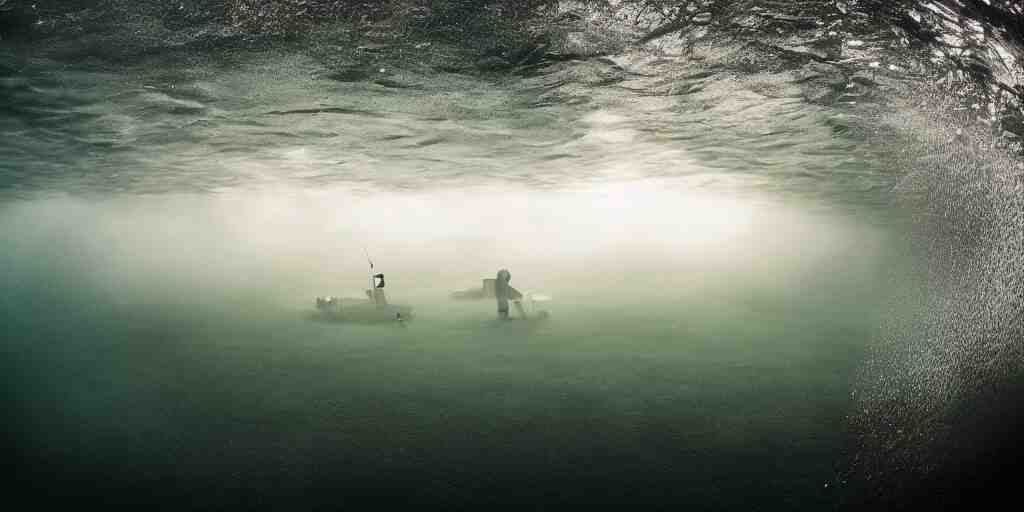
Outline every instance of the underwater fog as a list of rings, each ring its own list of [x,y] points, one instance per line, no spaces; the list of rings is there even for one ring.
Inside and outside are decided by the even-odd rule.
[[[661,179],[532,189],[514,186],[429,190],[360,192],[341,186],[308,189],[264,188],[207,195],[176,194],[85,199],[61,196],[4,206],[0,231],[7,243],[2,275],[13,364],[7,382],[22,396],[15,426],[41,472],[57,473],[54,484],[91,493],[146,488],[142,495],[119,495],[144,504],[149,493],[208,506],[236,503],[233,492],[248,492],[261,503],[325,504],[337,498],[486,504],[498,492],[502,502],[689,499],[736,505],[747,501],[751,492],[777,500],[779,491],[799,495],[802,507],[831,500],[827,484],[836,477],[833,454],[844,447],[844,420],[854,364],[880,313],[873,301],[900,260],[886,246],[893,234],[825,209],[702,189],[685,180]],[[315,295],[360,295],[368,279],[364,246],[387,279],[390,300],[414,305],[417,318],[405,326],[328,324],[310,319]],[[455,302],[447,294],[473,286],[505,266],[519,290],[550,295],[551,320],[535,326],[497,323],[494,301]],[[97,469],[110,479],[86,486]]]
[[[795,283],[841,279],[822,275],[822,269],[841,268],[854,284],[878,271],[883,230],[808,204],[804,209],[757,196],[710,192],[684,180],[661,179],[579,185],[535,190],[517,186],[485,186],[423,191],[355,191],[338,185],[314,189],[263,188],[204,196],[179,194],[88,199],[58,197],[10,205],[4,208],[3,232],[10,245],[7,279],[43,274],[72,281],[79,290],[105,294],[114,303],[221,300],[259,300],[278,307],[306,307],[313,296],[363,290],[370,256],[394,283],[389,293],[425,301],[427,307],[447,307],[449,291],[470,287],[504,267],[515,269],[515,282],[527,290],[556,295],[565,306],[650,302],[724,294],[736,287],[753,290],[772,288],[802,290]]]

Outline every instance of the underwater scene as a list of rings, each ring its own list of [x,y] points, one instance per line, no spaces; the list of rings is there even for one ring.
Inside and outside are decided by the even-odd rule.
[[[604,508],[648,510],[944,510],[976,507],[982,498],[1013,496],[1024,362],[1024,6],[1010,0],[731,0],[387,0],[373,3],[336,0],[0,0],[0,307],[5,447],[15,473],[13,495],[43,508],[72,506],[188,510],[452,510]]]

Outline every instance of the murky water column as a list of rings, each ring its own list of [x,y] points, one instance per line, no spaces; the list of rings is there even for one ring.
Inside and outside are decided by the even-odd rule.
[[[645,59],[561,64],[546,74],[503,82],[388,68],[389,83],[333,81],[311,58],[281,55],[232,56],[231,65],[193,63],[169,70],[37,67],[15,86],[18,97],[59,106],[19,113],[8,133],[22,171],[2,205],[0,272],[7,336],[3,371],[13,421],[7,425],[29,482],[46,484],[54,497],[202,508],[406,503],[439,506],[686,503],[739,511],[756,502],[813,511],[837,502],[835,487],[845,457],[853,375],[876,328],[906,258],[901,213],[877,210],[879,171],[854,142],[832,136],[831,113],[703,75],[705,94],[684,98],[646,94],[654,86],[636,73],[638,92],[595,85]],[[415,320],[398,325],[363,325],[311,320],[315,296],[364,296],[370,258],[387,279],[388,300],[415,307]],[[477,285],[507,267],[517,290],[550,297],[547,322],[498,322],[494,302],[452,301],[450,293]],[[790,85],[771,77],[748,88],[787,92]]]
[[[533,189],[512,185],[362,194],[343,187],[230,191],[215,195],[110,196],[96,199],[58,198],[5,204],[2,230],[14,249],[4,255],[13,366],[7,377],[18,394],[18,434],[27,460],[39,476],[57,473],[57,484],[72,493],[113,495],[146,502],[151,495],[206,504],[301,503],[398,499],[424,503],[641,502],[662,500],[739,506],[751,499],[777,500],[788,494],[797,508],[828,503],[837,454],[841,449],[851,373],[877,316],[872,298],[885,288],[878,269],[892,263],[886,231],[829,212],[695,188],[685,180],[637,180]],[[364,248],[387,276],[389,299],[416,307],[416,320],[405,326],[362,326],[309,321],[315,295],[361,295],[367,272]],[[476,285],[504,266],[520,290],[551,295],[549,322],[532,326],[497,323],[493,302],[453,302],[449,292]],[[105,474],[104,483],[92,488],[95,473]]]

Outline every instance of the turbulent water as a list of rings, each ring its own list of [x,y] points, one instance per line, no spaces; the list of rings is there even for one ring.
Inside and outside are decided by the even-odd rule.
[[[849,500],[845,476],[856,373],[886,320],[916,314],[915,303],[893,301],[918,289],[909,217],[891,196],[904,174],[890,148],[850,128],[852,111],[808,103],[798,73],[736,75],[712,70],[680,54],[629,51],[605,58],[562,62],[525,74],[460,74],[427,69],[406,61],[382,63],[369,78],[349,80],[290,44],[269,49],[211,51],[127,64],[85,59],[73,63],[18,49],[19,71],[0,78],[1,273],[6,427],[27,483],[51,497],[101,498],[108,503],[204,508],[342,506],[360,503],[462,507],[471,505],[688,504],[701,509],[821,510]],[[414,306],[417,318],[404,324],[368,326],[318,322],[309,317],[317,295],[361,295],[369,258],[386,275],[390,300]],[[520,291],[550,295],[548,322],[497,323],[494,302],[452,302],[449,292],[474,286],[506,267]]]

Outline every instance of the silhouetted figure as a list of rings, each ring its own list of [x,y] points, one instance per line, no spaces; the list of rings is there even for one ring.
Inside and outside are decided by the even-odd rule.
[[[509,284],[511,277],[510,272],[506,269],[502,269],[497,274],[494,286],[495,296],[497,300],[498,312],[499,319],[509,319],[509,300],[513,301],[521,318],[525,318],[526,315],[521,303],[522,294]]]

